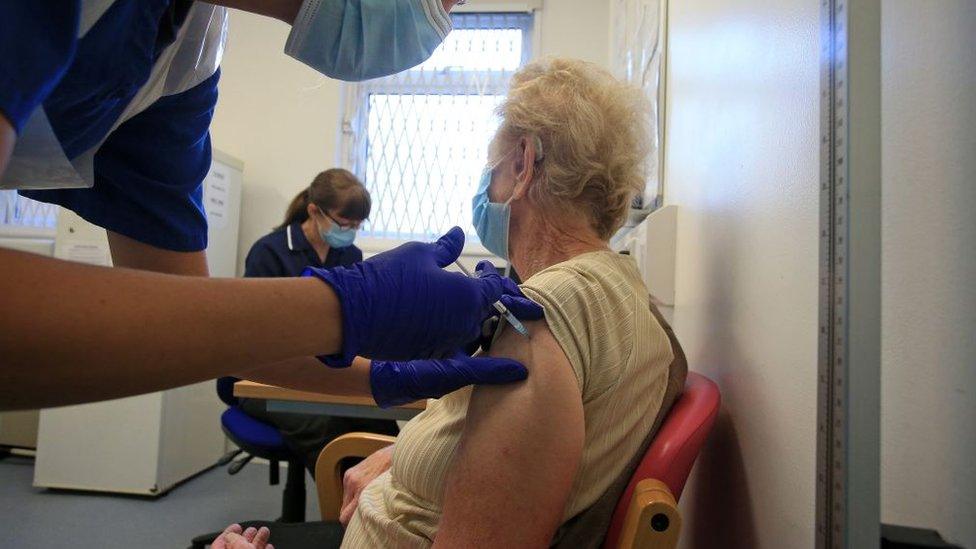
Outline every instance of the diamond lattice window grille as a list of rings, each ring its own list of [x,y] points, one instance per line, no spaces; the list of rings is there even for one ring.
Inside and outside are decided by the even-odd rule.
[[[466,229],[470,238],[476,239],[471,220],[471,200],[486,160],[487,146],[498,125],[494,111],[504,97],[511,77],[531,56],[532,14],[457,14],[452,16],[454,30],[428,60],[415,68],[389,77],[348,85],[345,89],[345,109],[340,154],[343,164],[364,181],[373,198],[373,211],[362,232],[368,237],[422,240],[437,236],[456,224]]]
[[[56,205],[39,202],[18,195],[16,191],[10,190],[0,190],[0,230],[7,228],[22,228],[55,229],[57,225],[57,217],[58,209]]]

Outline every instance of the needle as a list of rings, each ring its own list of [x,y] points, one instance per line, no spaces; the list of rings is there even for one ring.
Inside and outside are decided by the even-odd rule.
[[[505,307],[500,301],[496,301],[493,306],[496,311],[502,315],[517,332],[526,337],[529,337],[529,333],[526,327],[516,318],[514,314]],[[472,273],[458,261],[455,259],[455,264],[467,277],[473,277]]]
[[[463,273],[464,274],[469,277],[474,278],[474,275],[462,264],[461,264],[459,260],[455,260],[454,263]]]
[[[496,301],[493,305],[496,310],[508,321],[515,330],[525,337],[529,337],[529,333],[527,329],[500,301]]]

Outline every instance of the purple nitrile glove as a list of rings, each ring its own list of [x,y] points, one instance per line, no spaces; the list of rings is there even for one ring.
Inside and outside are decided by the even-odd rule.
[[[503,305],[519,319],[525,321],[539,320],[544,317],[543,309],[539,305],[525,297],[513,280],[500,275],[492,262],[488,260],[482,260],[477,265],[475,270],[476,276],[483,279],[492,278],[499,278],[503,287],[508,293],[499,298]]]
[[[477,337],[483,320],[496,313],[491,305],[500,299],[517,316],[541,318],[542,309],[523,295],[512,281],[493,272],[483,272],[473,278],[442,269],[459,258],[464,242],[464,232],[456,226],[434,243],[411,242],[351,266],[325,269],[307,268],[302,276],[314,276],[332,286],[340,301],[342,312],[343,346],[340,354],[319,358],[332,367],[347,367],[355,356],[386,360],[403,360],[451,355],[454,350]]]
[[[380,407],[386,408],[428,398],[439,398],[465,386],[473,384],[501,384],[524,380],[527,376],[527,369],[520,363],[511,359],[491,357],[471,357],[457,351],[452,358],[415,360],[405,362],[371,361],[370,382],[374,399]]]

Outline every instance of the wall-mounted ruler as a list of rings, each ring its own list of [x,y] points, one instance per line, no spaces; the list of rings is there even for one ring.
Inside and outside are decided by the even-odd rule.
[[[859,549],[879,546],[880,314],[880,10],[879,0],[821,0],[821,82],[820,231],[819,310],[816,544],[817,548]]]

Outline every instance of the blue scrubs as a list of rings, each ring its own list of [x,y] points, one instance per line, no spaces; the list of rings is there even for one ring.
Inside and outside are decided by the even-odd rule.
[[[84,36],[77,40],[80,0],[15,0],[0,2],[0,111],[19,132],[33,111],[43,105],[49,121],[68,158],[73,158],[104,141],[94,156],[95,184],[91,189],[22,191],[25,196],[71,209],[90,222],[145,243],[174,251],[199,251],[207,245],[207,225],[202,203],[202,182],[211,164],[209,127],[217,99],[218,72],[191,90],[162,98],[108,134],[120,114],[147,80],[160,53],[172,43],[193,2],[188,0],[116,0]]]
[[[363,257],[362,251],[354,245],[342,248],[330,248],[324,261],[320,260],[318,255],[303,233],[301,223],[297,222],[283,228],[276,230],[260,239],[252,246],[245,261],[245,277],[293,277],[300,276],[305,267],[310,266],[321,268],[347,265],[361,261]]]
[[[296,455],[301,458],[314,478],[316,461],[323,447],[340,435],[351,432],[371,432],[395,436],[398,431],[395,421],[322,415],[296,414],[267,411],[265,401],[241,398],[238,405],[245,414],[273,427],[279,431],[287,447]],[[290,277],[299,276],[306,266],[329,267],[348,265],[363,260],[362,251],[355,246],[340,248],[331,248],[322,262],[301,229],[301,223],[296,222],[284,228],[276,230],[258,240],[249,251],[245,263],[245,277]],[[229,427],[244,433],[249,422],[241,421],[239,425]],[[224,386],[228,387],[238,378],[225,378]]]

